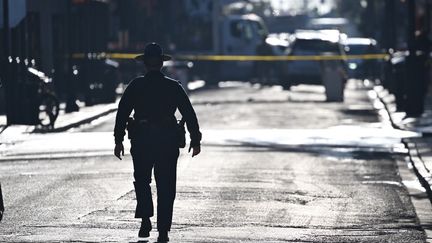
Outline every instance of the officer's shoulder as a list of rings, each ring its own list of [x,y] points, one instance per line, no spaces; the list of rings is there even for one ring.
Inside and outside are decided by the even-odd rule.
[[[144,81],[144,76],[138,76],[134,78],[128,83],[130,84],[142,81],[143,79]]]
[[[179,80],[177,80],[167,76],[164,76],[164,79],[171,84],[176,85],[181,85]]]
[[[165,75],[164,74],[164,79],[168,81],[178,83],[179,81],[170,77],[169,77]]]
[[[129,82],[126,86],[126,90],[124,91],[130,93],[132,92],[134,93],[136,89],[137,85],[142,77],[136,77],[129,81]]]
[[[138,83],[142,82],[144,78],[144,76],[139,76],[134,78],[128,83],[128,87],[131,86],[131,87],[136,85]]]

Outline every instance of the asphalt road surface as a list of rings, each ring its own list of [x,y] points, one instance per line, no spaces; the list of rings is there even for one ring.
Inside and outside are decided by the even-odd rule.
[[[412,135],[396,131],[380,120],[367,94],[368,90],[353,82],[347,86],[345,103],[325,103],[324,90],[319,86],[297,86],[290,93],[278,87],[256,87],[248,84],[224,83],[220,89],[197,91],[191,95],[203,132],[202,154],[193,159],[183,150],[178,165],[178,190],[175,204],[173,228],[170,237],[172,242],[425,242],[425,235],[421,228],[407,190],[399,175],[397,159],[404,151],[399,138]],[[133,218],[135,205],[131,159],[129,155],[121,161],[112,156],[114,115],[109,115],[90,124],[66,133],[42,135],[29,135],[15,142],[1,147],[0,176],[7,211],[0,226],[0,241],[23,242],[68,241],[77,242],[138,242],[139,221]],[[155,242],[158,233],[152,232],[149,242]]]

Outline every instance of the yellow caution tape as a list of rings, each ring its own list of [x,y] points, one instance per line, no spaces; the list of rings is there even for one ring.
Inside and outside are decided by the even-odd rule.
[[[74,53],[73,55],[72,53],[72,58],[79,59],[85,58],[87,56],[83,53]]]
[[[124,53],[114,53],[106,55],[110,58],[115,59],[133,59],[138,55],[140,54]]]
[[[366,60],[381,59],[388,59],[391,57],[387,54],[365,54],[363,55],[320,55],[288,56],[263,56],[241,55],[181,55],[173,56],[173,58],[178,60],[197,61],[312,61],[335,60],[343,60],[362,59]],[[86,58],[93,59],[109,58],[116,59],[133,59],[139,54],[133,53],[106,53],[98,54],[94,53],[92,54],[76,53],[72,55],[73,58],[80,59]]]
[[[225,55],[185,55],[175,56],[176,59],[183,60],[187,60],[210,61],[310,61],[333,60],[338,60],[361,59],[365,59],[369,60],[374,59],[388,59],[390,55],[384,54],[366,54],[364,55],[324,55],[286,56],[257,56]]]

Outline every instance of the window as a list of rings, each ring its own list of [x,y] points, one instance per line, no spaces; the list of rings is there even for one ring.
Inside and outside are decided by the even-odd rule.
[[[250,22],[252,25],[257,31],[258,35],[262,38],[268,35],[268,31],[264,25],[260,22],[256,21],[252,21]]]
[[[252,26],[250,21],[246,21],[248,22],[244,22],[244,28],[245,36],[244,36],[246,40],[250,40],[253,39],[253,31]]]
[[[312,39],[313,40],[303,39],[298,39],[295,43],[293,48],[294,52],[301,51],[306,51],[313,52],[317,53],[328,52],[339,54],[340,54],[339,44],[327,41],[322,40],[318,40]]]
[[[242,37],[243,27],[243,23],[242,25],[241,21],[232,21],[230,25],[230,31],[232,36],[237,38],[241,38]]]

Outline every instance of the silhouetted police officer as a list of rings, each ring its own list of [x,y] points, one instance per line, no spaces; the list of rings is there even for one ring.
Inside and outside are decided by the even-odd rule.
[[[138,237],[148,237],[152,228],[150,219],[153,215],[153,206],[151,190],[151,174],[153,167],[157,190],[157,226],[159,233],[158,241],[168,241],[168,232],[171,228],[173,207],[176,191],[176,167],[179,154],[179,135],[175,113],[178,108],[186,122],[191,139],[189,153],[192,148],[192,158],[200,153],[200,145],[201,135],[196,115],[188,97],[179,82],[165,76],[160,72],[164,62],[172,58],[164,54],[160,46],[154,42],[146,46],[143,54],[136,57],[136,59],[143,61],[147,70],[146,74],[132,80],[125,91],[119,104],[114,132],[115,144],[114,154],[120,159],[124,154],[123,139],[130,113],[134,110],[134,126],[133,131],[128,131],[131,142],[131,152],[134,168],[135,188],[137,203],[135,218],[142,218],[141,226]]]

